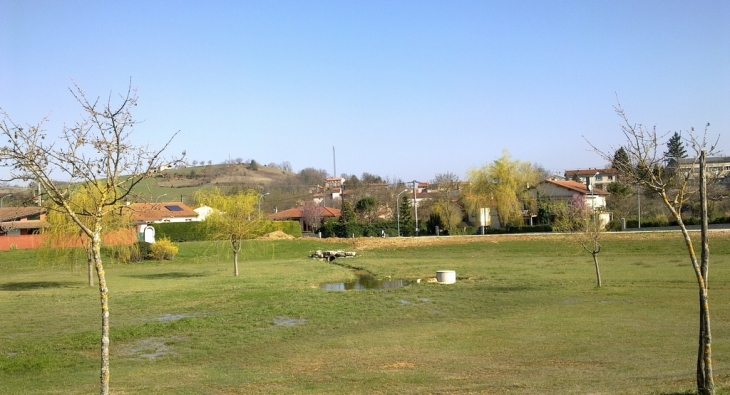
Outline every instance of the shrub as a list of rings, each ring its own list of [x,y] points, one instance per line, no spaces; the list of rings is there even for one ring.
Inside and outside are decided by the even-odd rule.
[[[120,263],[138,262],[144,260],[146,255],[146,250],[144,250],[144,244],[150,245],[149,243],[141,242],[137,242],[132,244],[125,244],[106,246],[102,246],[102,251],[110,257]],[[140,251],[145,251],[144,254]]]
[[[144,241],[140,241],[136,243],[136,254],[132,260],[132,261],[136,261],[138,262],[148,258],[150,254],[150,247],[152,244]]]
[[[620,231],[622,230],[621,225],[621,221],[618,219],[612,219],[606,226],[606,230],[609,231]]]
[[[172,260],[178,252],[178,247],[172,243],[168,238],[162,238],[164,239],[157,240],[154,244],[150,245],[150,258],[157,260]]]

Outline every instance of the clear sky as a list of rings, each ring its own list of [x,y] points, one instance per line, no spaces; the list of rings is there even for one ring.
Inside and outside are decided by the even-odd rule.
[[[190,160],[221,162],[229,158],[254,159],[261,164],[290,162],[296,172],[308,166],[333,172],[332,146],[336,147],[337,172],[358,175],[367,172],[394,179],[428,181],[438,173],[451,172],[463,178],[468,170],[495,160],[506,147],[514,158],[542,165],[553,172],[604,165],[582,136],[606,150],[621,144],[620,120],[613,112],[617,94],[633,122],[656,125],[660,132],[684,131],[710,122],[712,135],[721,135],[721,148],[730,156],[730,1],[456,1],[68,1],[0,0],[0,105],[16,123],[36,123],[49,113],[48,132],[56,136],[62,125],[79,119],[80,109],[67,89],[74,79],[92,97],[124,92],[130,80],[140,90],[135,141],[159,146],[179,129],[170,152],[187,151]]]

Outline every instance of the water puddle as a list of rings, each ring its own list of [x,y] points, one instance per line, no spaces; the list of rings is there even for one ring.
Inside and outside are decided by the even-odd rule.
[[[273,321],[276,326],[289,326],[289,327],[306,323],[306,319],[302,318],[296,319],[298,318],[293,318],[282,316],[278,316],[280,317],[275,317],[274,316]]]
[[[189,318],[193,317],[193,315],[185,314],[165,314],[165,315],[158,317],[156,320],[160,322],[170,322],[179,320],[185,318]]]
[[[178,314],[174,314],[166,313],[161,316],[153,318],[137,318],[131,321],[135,323],[142,322],[147,322],[154,321],[167,323],[176,321],[187,318],[193,318],[202,315],[198,313],[188,314],[184,313]]]
[[[128,350],[127,353],[142,359],[147,359],[151,360],[174,353],[169,343],[186,339],[174,336],[169,338],[163,338],[157,337],[144,339],[136,341]]]
[[[341,291],[348,290],[369,290],[392,289],[403,287],[410,283],[406,280],[387,280],[377,279],[369,275],[360,275],[357,279],[349,282],[329,283],[321,285],[320,288],[327,290]]]

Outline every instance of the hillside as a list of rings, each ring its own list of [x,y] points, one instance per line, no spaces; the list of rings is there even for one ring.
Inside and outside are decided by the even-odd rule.
[[[195,194],[199,189],[216,187],[225,188],[257,189],[263,191],[267,191],[274,187],[278,189],[290,189],[291,184],[296,182],[296,174],[274,167],[260,165],[253,171],[247,163],[240,164],[229,164],[207,165],[165,170],[153,178],[144,180],[132,191],[137,195],[139,200],[180,201],[191,203]]]

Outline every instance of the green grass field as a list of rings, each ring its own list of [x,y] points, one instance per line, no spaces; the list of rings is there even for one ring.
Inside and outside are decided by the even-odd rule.
[[[605,287],[596,288],[591,258],[563,237],[475,237],[473,242],[359,250],[357,258],[337,260],[384,277],[424,281],[393,290],[325,291],[319,285],[355,278],[352,270],[307,257],[315,249],[353,249],[350,245],[323,240],[253,241],[245,244],[240,277],[233,277],[231,259],[210,243],[182,243],[175,261],[132,264],[106,263],[111,315],[111,390],[117,394],[682,394],[693,394],[698,322],[697,285],[679,235],[605,236],[604,252],[599,256]],[[32,251],[0,252],[0,394],[85,394],[98,392],[100,313],[98,289],[85,286],[85,262],[40,264]],[[719,394],[730,394],[730,234],[714,233],[711,245],[710,284],[715,379]],[[425,281],[441,269],[456,270],[457,284],[441,285]]]

